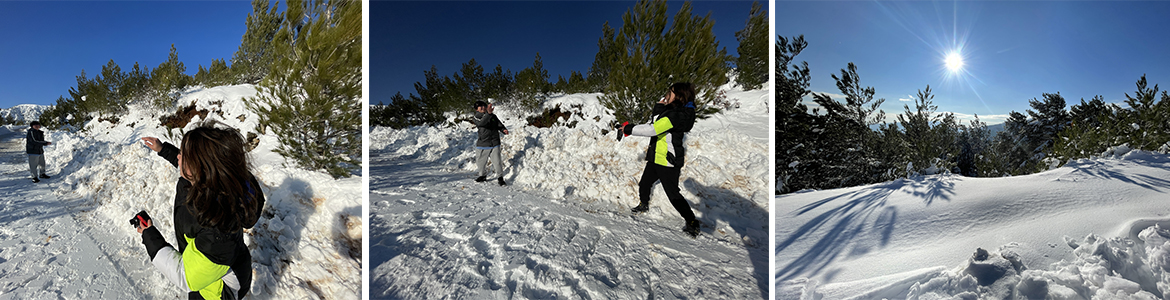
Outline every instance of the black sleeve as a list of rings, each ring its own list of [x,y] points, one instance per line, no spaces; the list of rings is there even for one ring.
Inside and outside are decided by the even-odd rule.
[[[489,114],[476,112],[475,116],[476,118],[475,123],[477,127],[487,127],[491,125],[490,121],[490,117],[495,116],[491,114]]]
[[[167,246],[172,246],[168,243],[167,243],[155,226],[151,226],[143,231],[142,234],[143,243],[145,246],[152,261],[160,249]]]
[[[34,135],[36,138],[36,142],[41,145],[43,146],[48,144],[49,143],[44,140],[44,136],[43,132],[39,131],[38,131],[34,133]]]
[[[178,163],[177,156],[179,153],[179,149],[175,146],[167,142],[163,142],[162,149],[157,154],[162,157],[172,164],[174,167],[178,167]]]
[[[663,113],[667,110],[667,106],[665,104],[659,103],[655,103],[655,104],[652,109],[652,114],[650,115],[654,116],[659,115]]]
[[[496,126],[496,128],[495,129],[500,131],[507,130],[507,129],[500,119],[495,115],[491,113],[491,117]]]

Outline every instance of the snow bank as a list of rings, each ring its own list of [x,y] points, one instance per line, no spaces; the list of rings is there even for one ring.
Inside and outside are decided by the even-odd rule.
[[[1006,178],[968,178],[951,175],[905,179],[862,187],[809,192],[777,197],[776,274],[779,299],[1170,299],[1170,216],[1170,210],[1164,205],[1170,182],[1170,155],[1117,147],[1096,158],[1075,160],[1062,167],[1042,173]],[[994,249],[980,253],[976,248]]]
[[[637,183],[646,164],[644,158],[649,138],[629,137],[619,142],[610,125],[615,122],[613,114],[598,102],[599,93],[562,95],[548,100],[543,107],[547,109],[558,107],[573,112],[572,116],[546,128],[527,126],[526,116],[508,107],[497,107],[496,112],[512,134],[502,136],[505,181],[529,191],[556,199],[598,204],[619,213],[626,213],[638,203]],[[698,121],[686,138],[687,160],[680,178],[681,192],[692,204],[700,220],[715,227],[721,238],[741,244],[767,244],[768,193],[766,180],[772,177],[768,161],[767,101],[771,89],[750,91],[724,86],[729,99],[737,100],[742,105],[708,119]],[[415,127],[399,130],[381,127],[373,128],[370,133],[370,152],[383,155],[399,156],[431,161],[462,170],[476,171],[474,147],[476,132],[473,123],[459,122],[450,127]],[[682,221],[658,184],[652,194],[651,209],[645,216],[681,228]]]
[[[251,293],[256,296],[284,299],[355,299],[361,296],[362,179],[358,177],[335,180],[324,173],[296,168],[273,150],[278,144],[276,137],[270,134],[259,134],[259,145],[250,154],[254,173],[262,184],[266,202],[261,220],[244,236],[252,250],[254,274]],[[178,172],[175,168],[141,143],[139,138],[150,136],[178,145],[183,132],[199,125],[193,121],[183,128],[168,130],[158,121],[165,113],[152,109],[135,107],[117,123],[91,121],[79,132],[47,131],[45,139],[54,143],[46,148],[46,157],[56,194],[65,199],[80,199],[85,213],[80,217],[97,228],[107,228],[120,238],[120,248],[109,251],[115,259],[147,276],[137,283],[144,294],[167,298],[181,296],[177,288],[156,275],[148,261],[139,236],[126,221],[137,211],[146,210],[154,217],[164,237],[173,238],[172,208]],[[256,132],[257,116],[245,108],[243,99],[257,94],[257,88],[249,84],[208,88],[190,88],[178,99],[181,104],[195,103],[198,109],[209,110],[208,118],[238,129],[243,133]]]

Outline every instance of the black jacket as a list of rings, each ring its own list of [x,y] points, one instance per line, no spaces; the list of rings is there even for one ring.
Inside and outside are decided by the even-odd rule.
[[[501,143],[499,133],[506,129],[506,128],[496,115],[491,113],[484,113],[476,112],[475,115],[476,121],[476,125],[478,129],[478,138],[476,144],[477,147],[492,147],[499,146]]]
[[[44,141],[44,133],[40,130],[34,129],[30,127],[27,131],[26,138],[26,150],[27,154],[36,154],[40,155],[44,153],[43,147],[49,143]]]
[[[174,205],[174,219],[176,240],[178,245],[177,250],[181,252],[188,246],[184,236],[194,237],[194,241],[200,251],[211,261],[217,264],[228,266],[235,274],[240,283],[240,289],[234,299],[242,299],[250,289],[252,270],[252,258],[243,237],[243,230],[239,230],[234,233],[226,233],[214,228],[205,227],[201,226],[190,209],[185,205],[187,194],[191,186],[189,181],[181,177],[176,184],[176,193]],[[242,228],[252,228],[257,221],[264,204],[264,196],[254,176],[248,176],[247,189],[254,197],[258,201],[256,219],[246,220],[237,220]],[[144,243],[152,260],[159,249],[168,245],[162,235],[155,229],[152,234],[147,234],[153,227],[143,232]],[[169,161],[174,166],[178,166],[177,156],[180,149],[169,143],[164,143],[158,154]],[[203,299],[198,293],[194,291],[189,294],[189,299]]]
[[[675,148],[669,150],[667,160],[673,165],[680,168],[684,165],[686,152],[684,140],[685,134],[692,129],[696,116],[695,110],[693,106],[685,106],[681,105],[671,106],[656,103],[652,110],[652,114],[654,121],[664,118],[668,118],[674,126],[665,132],[671,133],[665,137],[651,137],[649,143],[646,154],[646,161],[655,162],[655,155],[657,148],[660,144],[658,140],[661,138],[666,138],[670,139],[669,144]]]

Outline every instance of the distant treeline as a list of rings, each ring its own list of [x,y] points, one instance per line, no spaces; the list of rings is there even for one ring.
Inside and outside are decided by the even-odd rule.
[[[567,79],[560,75],[555,82],[550,82],[538,52],[532,66],[515,73],[498,65],[488,73],[474,58],[451,76],[440,76],[436,67],[424,71],[425,80],[414,84],[415,92],[406,97],[399,92],[386,102],[380,101],[371,108],[371,124],[399,128],[421,125],[434,125],[445,120],[445,113],[462,114],[470,112],[473,101],[491,99],[525,111],[536,112],[550,95],[561,93],[605,93],[600,99],[603,105],[614,110],[617,119],[634,121],[648,119],[651,103],[663,96],[670,83],[686,81],[694,83],[700,96],[696,103],[702,116],[717,112],[722,108],[716,88],[727,83],[729,71],[735,66],[737,83],[748,90],[760,88],[768,79],[768,13],[759,2],[754,3],[744,28],[736,33],[739,57],[728,56],[725,48],[720,48],[712,29],[714,23],[709,14],[702,17],[693,14],[690,2],[685,2],[668,28],[666,0],[642,0],[624,14],[622,26],[616,29],[604,24],[593,64],[586,74],[573,70]]]
[[[962,124],[950,113],[937,113],[929,85],[915,96],[915,106],[904,105],[905,111],[892,123],[885,123],[884,111],[877,109],[885,99],[874,100],[874,88],[861,86],[856,66],[851,62],[839,75],[832,75],[845,99],[833,99],[827,94],[812,93],[808,88],[810,77],[807,61],[796,65],[794,58],[808,45],[802,36],[790,39],[778,36],[776,47],[776,170],[778,194],[808,189],[827,189],[863,185],[923,174],[950,172],[966,176],[991,177],[1031,174],[1057,167],[1071,160],[1100,154],[1111,147],[1125,145],[1135,149],[1170,151],[1170,95],[1163,91],[1158,101],[1158,87],[1148,88],[1144,74],[1137,82],[1137,90],[1133,97],[1126,93],[1128,109],[1105,103],[1099,95],[1087,102],[1083,99],[1065,111],[1066,101],[1059,93],[1044,93],[1041,98],[1028,100],[1031,108],[1023,113],[1012,111],[1004,124],[1004,130],[992,136],[978,117],[968,124]],[[809,94],[822,109],[810,110],[800,101]]]
[[[277,152],[296,161],[307,169],[326,171],[336,177],[347,176],[360,168],[361,143],[362,3],[357,1],[331,0],[287,1],[284,12],[277,11],[277,5],[266,0],[253,0],[253,11],[245,20],[247,28],[229,66],[224,59],[214,59],[207,68],[200,65],[195,76],[185,75],[186,67],[178,58],[178,50],[172,44],[168,59],[154,68],[142,67],[137,63],[126,73],[112,59],[91,79],[84,70],[77,77],[77,85],[56,100],[56,106],[41,115],[39,120],[51,129],[67,125],[77,129],[95,118],[115,123],[133,103],[164,110],[171,110],[187,103],[175,103],[183,90],[190,86],[214,86],[238,84],[258,84],[261,91],[258,97],[247,99],[246,106],[260,117],[258,131],[263,134],[271,130],[282,143]]]

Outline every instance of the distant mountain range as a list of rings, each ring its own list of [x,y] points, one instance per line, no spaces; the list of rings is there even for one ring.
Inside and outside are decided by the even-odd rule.
[[[38,119],[43,112],[54,106],[51,105],[20,104],[9,108],[0,109],[0,118],[7,118],[12,115],[19,123],[26,123]]]

